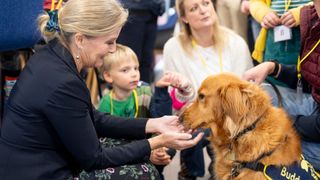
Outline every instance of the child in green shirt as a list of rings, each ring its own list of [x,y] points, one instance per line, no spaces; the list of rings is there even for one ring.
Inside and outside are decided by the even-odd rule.
[[[147,118],[152,117],[157,117],[165,115],[172,115],[172,94],[174,94],[174,99],[177,99],[184,103],[192,99],[194,95],[194,91],[189,81],[181,75],[173,72],[166,72],[162,78],[155,83],[155,93],[153,94],[150,85],[140,81],[139,62],[136,55],[129,47],[117,44],[117,49],[115,53],[107,54],[104,58],[104,64],[100,71],[102,73],[104,80],[112,86],[112,90],[102,97],[98,110],[104,112],[109,113],[112,115],[124,117],[143,117]],[[172,153],[170,157],[166,148],[160,148],[152,152],[150,156],[150,161],[156,165],[166,165],[171,162]],[[112,144],[117,144],[121,143],[120,140],[112,140]],[[111,141],[111,138],[106,138],[101,141]],[[153,95],[159,97],[154,100]],[[169,91],[167,90],[170,85]]]

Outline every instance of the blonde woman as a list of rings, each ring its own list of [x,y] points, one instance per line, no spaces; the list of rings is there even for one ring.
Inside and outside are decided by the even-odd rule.
[[[195,145],[200,140],[201,135],[192,140],[189,133],[180,133],[183,129],[176,116],[168,116],[158,119],[142,119],[136,120],[119,118],[97,112],[92,106],[89,92],[80,74],[81,70],[90,67],[100,67],[103,63],[103,58],[106,53],[113,53],[116,49],[115,42],[123,25],[126,21],[128,14],[115,0],[69,0],[60,10],[51,9],[49,13],[39,17],[39,29],[49,42],[30,59],[15,85],[8,100],[1,130],[0,143],[0,179],[71,179],[83,169],[89,172],[98,169],[107,170],[104,177],[108,178],[114,171],[108,167],[117,167],[128,164],[142,163],[149,158],[151,150],[166,146],[170,148],[181,149]],[[107,148],[102,146],[97,139],[101,137],[139,139],[134,142],[120,146]],[[159,133],[159,136],[146,139],[148,133]],[[145,173],[149,167],[142,166]]]
[[[202,81],[209,75],[225,72],[231,72],[241,77],[244,72],[253,66],[249,51],[246,43],[240,36],[228,29],[224,28],[219,25],[217,16],[211,0],[176,0],[176,6],[179,17],[180,31],[179,35],[173,37],[165,44],[164,51],[164,58],[165,70],[168,71],[178,72],[188,78],[196,89],[198,89]],[[182,151],[182,171],[180,172],[180,176],[192,179],[198,176],[204,176],[204,167],[202,151],[194,149],[189,149],[186,151]],[[190,160],[191,157],[195,160]]]

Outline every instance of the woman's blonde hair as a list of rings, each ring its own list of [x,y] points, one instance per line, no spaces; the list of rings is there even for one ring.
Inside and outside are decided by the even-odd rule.
[[[51,32],[47,30],[46,26],[49,20],[49,16],[47,12],[44,13],[38,17],[38,21],[39,29],[42,34],[44,38],[49,40],[58,37],[62,44],[68,47],[71,38],[74,34],[79,32],[88,37],[97,37],[107,35],[114,32],[122,27],[125,23],[127,19],[128,15],[128,11],[123,8],[116,0],[69,0],[58,12],[58,19],[59,31],[56,30]]]
[[[181,44],[183,44],[183,46],[182,46],[184,50],[187,54],[192,55],[192,35],[191,28],[189,24],[182,21],[182,17],[185,17],[186,14],[185,13],[186,10],[184,6],[184,0],[176,0],[176,7],[177,13],[179,17],[179,22],[180,30],[179,37],[178,35]],[[213,32],[211,37],[213,42],[213,46],[214,48],[222,50],[223,48],[225,39],[224,38],[223,31],[220,27],[218,20],[216,20],[212,27],[212,30]]]
[[[121,45],[122,44],[117,44],[116,46],[116,50],[115,52],[106,54],[104,57],[103,65],[100,70],[101,73],[106,72],[104,71],[109,72],[115,65],[119,65],[124,62],[129,60],[133,60],[134,61],[139,65],[139,62],[137,57],[135,53],[132,49],[127,46]]]

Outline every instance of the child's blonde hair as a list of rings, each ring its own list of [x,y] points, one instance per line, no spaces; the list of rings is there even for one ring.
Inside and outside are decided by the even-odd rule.
[[[104,60],[103,65],[100,70],[102,74],[104,71],[109,72],[113,66],[118,65],[119,65],[124,62],[129,60],[133,60],[134,61],[139,65],[139,62],[137,57],[135,53],[132,49],[127,46],[121,45],[122,44],[117,44],[116,47],[116,51],[112,53],[109,53],[104,56]]]

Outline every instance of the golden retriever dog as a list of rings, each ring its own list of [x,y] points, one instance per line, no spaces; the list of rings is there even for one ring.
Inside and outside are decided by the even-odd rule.
[[[250,165],[265,165],[288,166],[300,161],[301,153],[301,146],[300,141],[291,121],[283,110],[272,106],[270,99],[266,92],[258,85],[243,80],[233,75],[224,73],[215,76],[211,76],[204,80],[198,91],[198,97],[192,104],[188,106],[182,114],[181,118],[185,126],[193,129],[200,128],[211,128],[212,133],[209,139],[214,150],[215,156],[215,171],[217,179],[259,179],[266,179],[263,172],[250,169]]]

